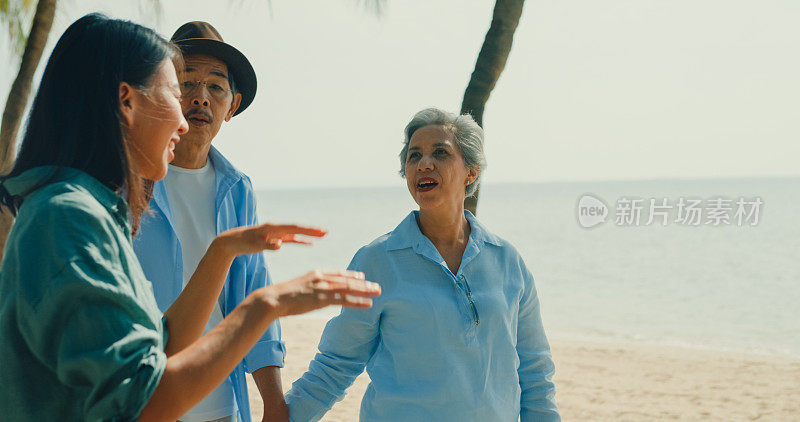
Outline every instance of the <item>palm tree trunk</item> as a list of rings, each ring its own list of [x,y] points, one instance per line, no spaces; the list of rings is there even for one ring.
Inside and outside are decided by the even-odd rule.
[[[16,138],[30,94],[33,77],[43,54],[53,22],[57,0],[39,0],[36,9],[30,31],[21,60],[19,72],[10,89],[0,125],[0,174],[7,174],[13,167],[14,159],[16,155]],[[2,257],[6,239],[14,218],[6,211],[0,211],[0,257]]]
[[[483,128],[483,114],[486,103],[504,68],[512,46],[513,37],[521,16],[524,0],[497,0],[494,8],[492,21],[477,59],[475,67],[468,85],[465,91],[460,114],[470,113],[478,124]],[[465,208],[476,214],[479,190],[473,196],[465,199]]]

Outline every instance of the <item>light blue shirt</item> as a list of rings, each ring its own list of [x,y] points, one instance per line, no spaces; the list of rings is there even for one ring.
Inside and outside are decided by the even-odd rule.
[[[167,198],[166,187],[162,180],[154,183],[152,199],[149,208],[151,212],[143,216],[139,231],[132,243],[145,274],[152,284],[158,306],[163,312],[171,305],[181,292],[183,285],[181,246],[176,233],[172,211]],[[236,227],[257,224],[256,200],[250,179],[231,165],[213,146],[208,153],[216,172],[216,196],[215,201],[217,234]],[[251,421],[245,372],[251,373],[260,368],[268,366],[284,367],[285,346],[281,339],[279,322],[276,320],[235,369],[230,378],[233,385],[234,395],[239,408],[240,420],[244,422]],[[251,292],[271,282],[262,253],[238,256],[232,263],[219,300],[221,312],[226,316]]]
[[[381,284],[382,293],[368,310],[345,309],[328,323],[321,338],[318,353],[306,372],[285,395],[292,421],[317,421],[344,395],[345,391],[366,366],[371,381],[362,400],[360,415],[361,421],[517,421],[560,421],[554,398],[554,366],[540,316],[540,307],[532,276],[514,247],[486,230],[470,212],[464,211],[472,231],[457,274],[452,273],[430,240],[420,232],[417,222],[418,211],[414,211],[390,233],[377,239],[357,252],[348,269],[364,272],[367,279]]]

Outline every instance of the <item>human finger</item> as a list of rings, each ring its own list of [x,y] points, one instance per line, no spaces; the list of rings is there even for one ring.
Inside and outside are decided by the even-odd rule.
[[[351,278],[364,280],[365,276],[363,272],[359,271],[351,270],[317,270],[319,277],[334,277],[338,276],[347,277]]]
[[[291,243],[307,245],[313,245],[313,242],[296,239],[287,239],[283,240],[283,243]]]
[[[299,234],[307,236],[318,237],[322,237],[326,235],[328,231],[324,229],[290,224],[291,225],[271,225],[270,230],[282,235],[291,234]]]
[[[313,243],[312,241],[306,240],[302,238],[298,238],[297,236],[293,234],[288,234],[290,235],[285,235],[281,238],[282,242],[287,243],[295,243],[299,244],[312,245]]]
[[[324,275],[314,286],[315,290],[329,292],[338,295],[376,296],[380,295],[381,289],[377,283],[367,281],[361,278],[357,278],[345,275]]]
[[[364,279],[337,272],[320,272],[319,274],[315,274],[315,278],[312,281],[313,286],[318,290],[328,291],[339,290],[346,288],[352,284],[349,283],[361,283],[363,286]]]
[[[268,239],[267,242],[267,249],[272,250],[276,250],[280,249],[283,242],[281,239]]]
[[[319,306],[340,305],[342,306],[360,308],[368,308],[372,306],[372,299],[368,297],[363,297],[356,295],[352,295],[337,293],[323,293],[317,292],[316,297]]]
[[[372,306],[373,302],[371,298],[349,295],[343,295],[338,299],[336,304],[346,307],[355,308],[369,308]]]

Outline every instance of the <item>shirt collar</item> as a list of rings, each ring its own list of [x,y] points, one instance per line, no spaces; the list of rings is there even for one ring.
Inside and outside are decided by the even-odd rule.
[[[16,176],[7,179],[1,184],[10,194],[16,196],[20,195],[26,196],[46,185],[59,182],[67,182],[84,190],[97,200],[117,222],[129,237],[131,230],[127,202],[118,194],[87,173],[73,168],[48,165],[31,168]]]
[[[430,242],[421,232],[418,225],[417,220],[419,212],[415,210],[410,213],[390,234],[386,244],[389,250],[396,250],[411,247],[418,251],[422,245]],[[498,246],[502,245],[501,239],[488,231],[469,210],[464,210],[465,217],[469,223],[471,228],[470,239],[475,243],[479,242],[492,244]]]
[[[228,189],[240,180],[246,176],[231,164],[217,149],[211,146],[208,157],[212,164],[216,175],[215,179],[217,196],[217,203],[221,198]],[[153,199],[151,204],[162,210],[167,217],[168,220],[172,220],[171,210],[168,204],[165,185],[163,179],[154,183],[153,194]]]
[[[502,240],[498,237],[487,230],[483,224],[469,211],[465,209],[465,216],[471,227],[471,237],[477,241],[480,241],[498,246],[502,246]]]
[[[55,182],[70,182],[80,186],[89,192],[103,206],[113,213],[127,214],[127,204],[123,198],[93,177],[82,171],[73,168],[48,165],[31,168],[18,175],[4,181],[3,185],[10,194],[15,196],[30,194],[32,189],[37,189],[41,183],[49,184]]]
[[[244,174],[236,168],[213,146],[211,146],[209,152],[209,158],[218,176],[222,176],[226,179],[230,180],[234,183],[245,176]]]

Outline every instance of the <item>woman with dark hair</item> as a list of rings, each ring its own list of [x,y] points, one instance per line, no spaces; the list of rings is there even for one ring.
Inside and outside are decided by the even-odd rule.
[[[180,93],[173,60],[179,54],[151,29],[92,13],[73,23],[59,40],[50,57],[34,101],[16,165],[0,186],[0,203],[18,216],[6,243],[0,276],[0,413],[5,420],[175,420],[222,382],[275,318],[334,304],[368,308],[380,289],[357,272],[312,272],[295,279],[257,290],[206,336],[200,336],[216,301],[232,260],[238,255],[279,248],[283,242],[308,243],[297,235],[322,236],[326,232],[306,227],[267,224],[222,232],[213,242],[181,296],[163,315],[159,312],[151,289],[132,250],[131,241],[147,202],[143,181],[163,178],[179,136],[188,129],[179,104]]]

